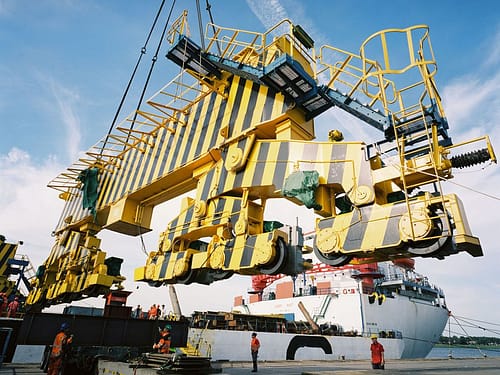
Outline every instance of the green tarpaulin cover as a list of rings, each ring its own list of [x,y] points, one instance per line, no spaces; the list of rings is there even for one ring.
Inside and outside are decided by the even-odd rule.
[[[321,205],[316,202],[314,196],[316,188],[319,186],[319,173],[316,171],[299,171],[293,173],[286,178],[283,190],[283,195],[287,197],[294,197],[301,201],[308,208],[313,208],[317,210],[322,209]]]
[[[83,193],[83,198],[82,200],[83,208],[88,208],[94,217],[95,219],[96,213],[96,206],[98,194],[98,168],[92,167],[81,172],[78,177],[78,180],[82,182],[82,186],[81,189]]]

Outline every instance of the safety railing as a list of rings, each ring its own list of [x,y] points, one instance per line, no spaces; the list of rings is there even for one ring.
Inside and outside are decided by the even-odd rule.
[[[367,76],[366,71],[371,72],[378,69],[376,61],[371,62],[371,66],[367,67],[368,62],[362,60],[361,56],[355,54],[332,46],[324,45],[319,49],[316,77],[329,88],[340,92],[345,96],[354,99],[375,110],[377,109],[387,115],[388,109],[383,96],[384,92],[388,90],[395,91],[394,83],[386,79],[382,76]]]
[[[423,102],[425,108],[431,104],[431,100],[436,100],[441,110],[440,101],[433,80],[437,68],[430,40],[428,27],[424,25],[418,25],[403,29],[389,29],[378,32],[367,38],[362,44],[360,50],[363,74],[367,83],[373,77],[378,83],[383,79],[388,79],[394,82],[396,89],[384,90],[381,97],[379,91],[372,93],[369,85],[364,87],[366,95],[381,98],[391,113],[405,113],[405,109],[411,107],[427,98],[428,102]],[[405,100],[412,100],[412,104],[405,104]],[[376,61],[376,70],[372,67]]]
[[[291,20],[285,19],[280,22],[263,33],[249,31],[231,28],[222,27],[211,23],[207,25],[206,32],[207,43],[206,51],[215,54],[221,58],[235,61],[251,66],[260,68],[265,67],[284,54],[288,54],[303,65],[304,69],[309,70],[313,76],[316,69],[314,51],[311,47],[311,42],[300,27],[292,24]]]

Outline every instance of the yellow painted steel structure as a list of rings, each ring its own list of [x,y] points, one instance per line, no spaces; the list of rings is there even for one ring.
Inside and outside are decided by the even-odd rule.
[[[286,19],[263,34],[209,25],[208,45],[204,52],[184,34],[187,27],[184,13],[169,34],[173,45],[168,57],[182,68],[181,73],[148,101],[148,106],[131,115],[73,165],[49,183],[66,203],[55,231],[56,241],[28,298],[27,304],[42,306],[100,294],[124,281],[121,275],[109,271],[110,265],[96,235],[103,228],[135,237],[149,231],[154,206],[194,190],[194,196],[184,199],[180,214],[171,220],[145,265],[136,269],[134,278],[157,286],[168,283],[208,283],[238,274],[297,274],[311,266],[301,255],[307,251],[299,228],[273,226],[263,220],[268,199],[285,199],[316,211],[317,216],[314,252],[320,260],[331,265],[418,256],[444,257],[464,250],[475,256],[483,255],[479,241],[471,232],[459,197],[441,193],[440,182],[452,177],[451,168],[496,159],[487,136],[470,142],[487,144],[477,159],[451,157],[451,140],[447,134],[447,122],[434,81],[435,67],[427,26],[388,30],[369,37],[356,55],[327,45],[314,50],[313,42],[299,26]],[[384,143],[344,142],[337,131],[328,142],[315,142],[314,116],[336,105],[384,132]],[[95,211],[84,207],[81,174],[89,168],[99,172]],[[392,59],[387,41],[392,34],[402,35],[410,58],[400,66]],[[434,184],[434,192],[415,193],[416,189]],[[398,86],[398,76],[417,78]],[[373,49],[372,44],[381,45],[381,52]]]
[[[8,296],[12,294],[15,290],[15,281],[9,279],[9,265],[8,261],[15,257],[18,246],[17,244],[8,243],[0,235],[0,293],[4,293]]]

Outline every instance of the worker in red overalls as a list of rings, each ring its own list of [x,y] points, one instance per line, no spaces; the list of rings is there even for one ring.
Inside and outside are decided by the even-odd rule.
[[[15,319],[18,310],[19,308],[19,298],[16,296],[13,301],[12,301],[8,304],[7,311],[7,317],[14,317]]]
[[[370,348],[371,352],[371,358],[372,368],[375,369],[384,369],[385,367],[384,349],[383,345],[378,342],[377,339],[377,335],[372,333],[371,337],[372,343]]]
[[[72,342],[73,335],[69,335],[69,323],[62,323],[60,330],[57,334],[54,340],[51,351],[48,366],[47,375],[56,375],[63,374],[64,372],[63,360],[68,351],[68,347]]]
[[[8,303],[8,299],[6,293],[2,292],[0,292],[0,316],[3,316],[3,313],[6,308]]]
[[[171,335],[170,333],[171,329],[171,325],[166,325],[164,329],[160,332],[160,339],[157,343],[153,345],[153,349],[156,349],[159,353],[166,354],[170,352],[171,339]]]

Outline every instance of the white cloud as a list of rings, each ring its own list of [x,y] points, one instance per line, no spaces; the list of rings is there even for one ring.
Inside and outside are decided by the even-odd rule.
[[[478,127],[489,130],[495,126],[496,118],[492,116],[500,111],[498,106],[499,102],[500,74],[485,78],[476,75],[474,76],[461,77],[448,86],[443,91],[443,103],[445,107],[450,124],[451,129],[455,131],[465,131],[465,130]]]
[[[288,18],[288,14],[287,12],[279,0],[260,1],[258,0],[247,0],[248,5],[254,14],[266,28],[270,28],[275,25],[283,19]]]
[[[57,195],[54,191],[47,188],[46,183],[63,167],[54,159],[50,158],[42,165],[36,166],[31,160],[27,152],[13,148],[5,155],[0,155],[0,174],[2,181],[0,185],[0,205],[2,209],[2,215],[0,215],[0,226],[2,233],[11,242],[23,241],[25,246],[18,251],[28,253],[36,265],[41,264],[47,255],[50,248],[46,245],[50,242],[50,234],[55,226],[62,205],[58,202]]]
[[[488,43],[487,48],[491,48],[491,51],[489,55],[485,60],[484,65],[484,67],[491,67],[496,68],[498,63],[500,60],[500,23],[497,27],[497,32],[494,37],[491,43]]]
[[[317,27],[315,22],[307,16],[307,12],[305,11],[303,2],[292,0],[286,0],[282,1],[278,0],[265,1],[257,0],[246,0],[247,4],[254,14],[264,26],[267,30],[286,18],[291,20],[294,25],[299,24],[315,41],[315,45],[320,45],[327,44],[328,37],[325,36]],[[284,30],[279,30],[283,32]],[[285,30],[287,32],[290,30]]]
[[[80,151],[80,143],[81,139],[80,122],[76,109],[80,99],[79,94],[72,90],[51,79],[49,80],[51,93],[55,98],[59,111],[58,113],[66,130],[66,139],[65,144],[69,160],[75,160]]]

